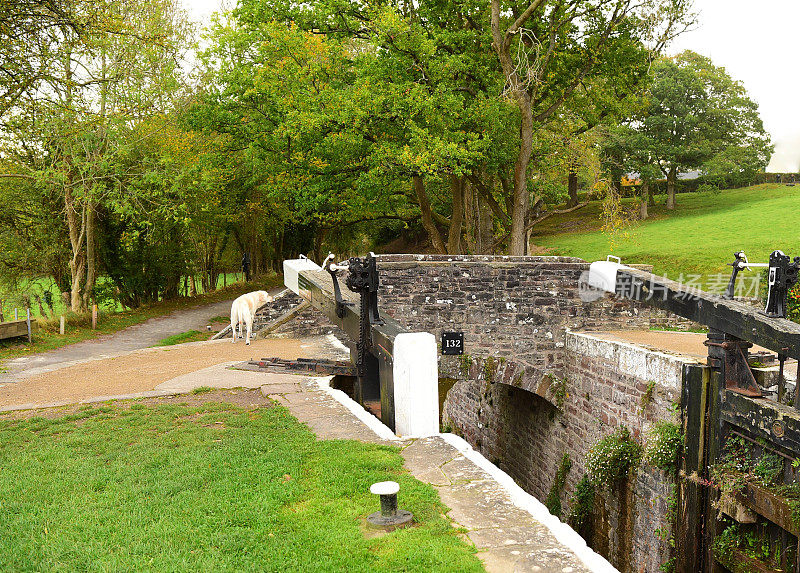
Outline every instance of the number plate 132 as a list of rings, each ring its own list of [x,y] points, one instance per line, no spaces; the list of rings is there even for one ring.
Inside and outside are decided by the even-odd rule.
[[[460,355],[464,353],[464,332],[443,332],[442,335],[441,351],[443,355]]]

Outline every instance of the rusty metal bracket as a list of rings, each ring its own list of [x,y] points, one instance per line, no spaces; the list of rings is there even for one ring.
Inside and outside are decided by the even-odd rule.
[[[729,359],[728,363],[732,367],[726,367],[725,372],[725,377],[726,389],[751,397],[762,397],[763,394],[751,370],[741,344],[730,344],[736,348],[732,353],[729,350]],[[748,345],[751,343],[744,343]]]
[[[709,339],[703,342],[709,349],[709,365],[714,368],[724,368],[725,389],[751,397],[764,397],[761,389],[757,382],[749,365],[745,349],[752,347],[751,343],[745,341],[720,332],[709,333]]]

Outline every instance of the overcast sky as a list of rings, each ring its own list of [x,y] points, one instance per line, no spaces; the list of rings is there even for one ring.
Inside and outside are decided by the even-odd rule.
[[[687,48],[710,57],[716,65],[725,67],[733,78],[742,81],[752,98],[759,104],[762,119],[776,146],[768,171],[779,172],[797,172],[800,168],[800,113],[798,97],[800,90],[800,74],[797,70],[798,38],[800,34],[800,0],[761,0],[755,3],[750,0],[695,0],[695,7],[699,14],[697,27],[677,39],[670,51],[674,54]],[[207,22],[211,13],[219,8],[220,0],[183,0],[192,18],[201,22]]]

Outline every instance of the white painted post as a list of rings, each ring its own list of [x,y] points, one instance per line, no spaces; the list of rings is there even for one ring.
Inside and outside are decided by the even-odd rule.
[[[26,319],[28,336],[28,340],[29,344],[32,343],[32,336],[31,323],[30,308],[26,308]]]
[[[395,420],[395,433],[402,437],[423,437],[439,434],[439,408],[437,346],[435,335],[423,332],[421,333],[401,333],[395,337],[393,353],[394,364],[393,369]]]
[[[16,307],[14,310],[14,320],[17,321],[19,320],[18,314],[18,310]]]
[[[64,315],[60,315],[60,322],[59,332],[62,337],[65,333],[65,319]]]

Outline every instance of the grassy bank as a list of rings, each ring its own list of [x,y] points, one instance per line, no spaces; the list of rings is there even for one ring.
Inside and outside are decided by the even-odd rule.
[[[626,231],[628,238],[618,237],[618,243],[612,250],[609,237],[600,231],[602,207],[600,202],[592,202],[586,207],[572,214],[554,216],[536,227],[531,241],[534,245],[545,247],[552,253],[580,257],[589,261],[603,259],[609,254],[620,256],[624,262],[653,264],[657,274],[665,274],[672,278],[694,274],[710,276],[720,273],[729,274],[730,268],[725,265],[732,261],[734,251],[743,248],[752,262],[766,262],[771,251],[777,248],[792,256],[800,256],[800,233],[795,214],[800,204],[800,186],[790,187],[783,185],[768,184],[746,188],[722,191],[684,194],[678,195],[676,210],[668,213],[661,202],[651,210],[652,216],[649,220],[633,223]],[[633,210],[638,210],[638,201],[630,199],[624,203]]]
[[[112,333],[155,317],[164,316],[172,312],[233,298],[249,291],[260,289],[266,289],[282,284],[282,276],[275,275],[266,279],[254,281],[250,283],[237,283],[210,293],[200,295],[190,298],[186,297],[165,301],[135,309],[116,312],[101,312],[96,331],[91,329],[91,317],[71,315],[68,319],[65,335],[58,334],[58,320],[41,321],[39,330],[35,333],[33,344],[29,345],[21,339],[0,341],[0,361],[7,359],[50,350],[99,336]]]
[[[4,420],[0,417],[0,528],[0,570],[290,571],[483,571],[481,564],[443,515],[445,510],[433,488],[414,479],[405,472],[397,448],[340,440],[321,442],[281,406],[247,411],[229,404],[171,405],[151,401],[87,407],[75,414],[54,419]],[[413,512],[418,526],[368,540],[362,529],[362,518],[379,508],[376,497],[368,492],[371,483],[391,479],[401,483],[402,506]]]

